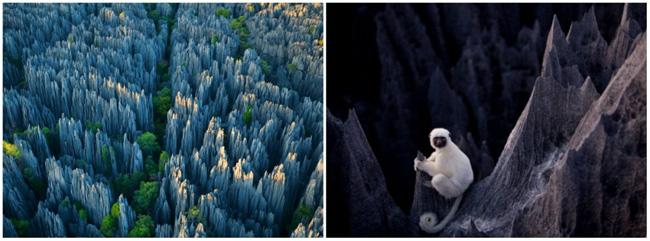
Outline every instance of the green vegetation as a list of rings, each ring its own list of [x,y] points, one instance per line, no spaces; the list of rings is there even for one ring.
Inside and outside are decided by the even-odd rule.
[[[159,60],[156,67],[157,67],[156,71],[157,70],[158,75],[161,75],[167,72],[169,65],[168,67],[168,62],[164,60],[160,60],[160,62]]]
[[[200,211],[198,207],[196,206],[192,206],[188,212],[188,217],[192,219],[198,218]]]
[[[157,176],[158,170],[158,166],[154,161],[152,157],[153,156],[147,156],[147,157],[144,162],[144,166],[146,175],[151,179],[153,179]]]
[[[117,218],[114,218],[110,215],[108,215],[104,217],[100,226],[100,232],[106,237],[113,237],[115,232],[117,231]]]
[[[244,123],[248,125],[252,120],[252,108],[249,104],[246,108],[245,112],[243,114],[243,119]]]
[[[21,157],[21,152],[17,147],[16,145],[3,140],[3,150],[5,154],[13,157],[16,158],[16,159]]]
[[[314,212],[315,211],[308,207],[303,203],[301,203],[295,211],[292,219],[288,227],[287,226],[288,230],[293,230],[297,227],[299,223],[307,221],[310,219]]]
[[[289,72],[295,72],[297,69],[297,65],[292,63],[288,63],[290,64],[287,64],[287,68]]]
[[[147,16],[155,22],[156,22],[160,19],[160,15],[158,11],[158,10],[153,9],[155,10],[148,11]]]
[[[26,237],[28,233],[28,229],[30,225],[29,221],[24,219],[10,219],[19,237]]]
[[[230,10],[223,7],[219,7],[221,8],[216,9],[215,13],[218,17],[222,17],[226,18],[230,17],[231,13],[231,11]]]
[[[160,173],[164,172],[165,165],[169,162],[170,158],[169,154],[165,151],[163,151],[160,155],[159,159],[158,168]]]
[[[153,237],[154,235],[154,223],[152,219],[149,215],[139,215],[137,221],[136,221],[134,226],[128,234],[129,237]]]
[[[255,6],[252,4],[248,4],[245,6],[247,11],[249,12],[253,12],[255,10]]]
[[[162,89],[158,90],[153,98],[154,114],[154,131],[156,136],[164,136],[166,125],[166,116],[167,112],[172,106],[173,101],[172,90],[168,87],[163,87]],[[166,61],[161,61],[162,63],[159,62],[159,66],[158,70],[163,72],[162,79],[163,83],[167,83],[169,80],[169,75],[167,72],[167,66]]]
[[[262,59],[261,58],[260,64],[260,68],[261,66],[262,71],[267,78],[270,77],[271,70],[271,66],[270,65],[266,60]]]
[[[63,207],[68,207],[70,204],[70,202],[67,196],[61,203],[61,205],[65,206]]]
[[[34,193],[39,200],[45,197],[47,186],[46,182],[35,176],[34,177],[33,170],[29,167],[27,167],[23,169],[23,175],[26,180],[28,185],[34,192]]]
[[[172,103],[172,91],[169,87],[165,87],[158,91],[157,92],[153,99],[153,104],[156,112],[160,117],[166,116],[167,112],[171,107]]]
[[[150,132],[146,132],[142,134],[136,140],[142,151],[145,156],[155,156],[159,155],[160,150],[160,146],[158,142],[157,141],[156,135]]]
[[[169,67],[168,62],[164,60],[160,60],[157,64],[157,68],[156,68],[158,76],[161,76],[161,82],[164,83],[168,82],[170,79],[169,71]]]
[[[136,172],[132,174],[118,174],[118,176],[113,182],[113,188],[117,194],[123,194],[127,199],[132,200],[134,192],[138,187],[139,183],[145,179],[145,174],[142,172]]]
[[[219,37],[215,34],[214,33],[211,37],[211,43],[212,45],[216,45],[219,41],[220,43],[220,41]]]
[[[87,129],[93,132],[96,132],[102,128],[102,124],[100,122],[86,121],[85,125]]]
[[[315,26],[311,26],[309,29],[309,34],[313,34],[312,35],[316,33],[316,27]]]
[[[74,201],[74,205],[76,209],[80,209],[84,207],[82,205],[81,202],[78,201]]]
[[[43,127],[41,130],[43,134],[46,138],[49,146],[50,143],[50,139],[52,134],[53,134],[50,128],[46,127]]]
[[[150,213],[152,208],[154,205],[159,191],[158,186],[158,182],[155,181],[147,182],[144,181],[140,183],[140,188],[135,192],[134,197],[134,206],[137,213],[142,214],[146,213]]]
[[[86,210],[82,208],[78,211],[80,219],[85,222],[87,222],[88,218],[88,214]]]
[[[117,202],[112,205],[110,214],[104,217],[100,226],[100,231],[104,236],[109,237],[110,237],[114,236],[116,231],[117,231],[120,212],[119,204]]]
[[[114,152],[113,148],[105,145],[101,147],[101,157],[104,169],[104,171],[106,174],[110,173],[111,168],[112,170],[111,156]]]
[[[242,56],[245,50],[249,48],[250,46],[248,43],[248,37],[250,33],[246,25],[246,15],[242,15],[237,18],[235,18],[230,22],[230,26],[238,35],[240,43],[239,54],[237,55]]]
[[[58,132],[47,127],[42,127],[41,130],[46,139],[47,144],[50,150],[52,155],[57,156],[58,156],[59,152],[59,143]]]
[[[111,210],[110,215],[114,217],[119,217],[120,213],[120,208],[118,203],[114,203],[111,208]]]
[[[85,160],[81,159],[76,159],[74,163],[73,162],[73,167],[75,168],[86,169],[88,167],[88,163]]]
[[[70,44],[74,43],[74,36],[71,34],[69,34],[67,40],[68,44]]]
[[[86,210],[83,206],[79,201],[75,201],[74,204],[75,209],[78,210],[78,213],[81,220],[86,221],[87,221],[88,215]],[[69,205],[69,201],[67,198],[63,201],[65,202],[64,204],[65,206]]]

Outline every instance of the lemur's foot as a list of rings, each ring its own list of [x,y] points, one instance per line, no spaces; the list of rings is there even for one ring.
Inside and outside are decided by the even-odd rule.
[[[424,183],[423,181],[423,186],[430,188],[433,188],[431,181],[425,181]]]

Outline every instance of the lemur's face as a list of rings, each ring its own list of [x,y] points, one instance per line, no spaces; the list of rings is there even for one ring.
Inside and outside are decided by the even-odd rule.
[[[442,148],[446,146],[447,142],[447,141],[446,137],[438,136],[433,138],[433,143],[434,147],[438,148]]]
[[[435,128],[429,135],[431,146],[437,149],[443,148],[448,145],[447,144],[449,140],[449,132],[445,129],[439,128]]]

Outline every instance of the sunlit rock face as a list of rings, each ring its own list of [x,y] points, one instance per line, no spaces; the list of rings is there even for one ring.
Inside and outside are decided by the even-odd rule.
[[[323,178],[322,66],[323,62],[323,6],[318,4],[4,4],[3,18],[7,24],[4,33],[4,150],[14,150],[3,157],[4,235],[9,236],[105,236],[198,237],[231,236],[322,236]],[[145,139],[151,133],[155,140]]]

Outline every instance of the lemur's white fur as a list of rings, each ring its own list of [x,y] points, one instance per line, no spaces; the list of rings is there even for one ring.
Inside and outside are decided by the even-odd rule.
[[[448,199],[457,198],[448,214],[439,224],[436,214],[429,212],[421,215],[419,224],[422,230],[428,233],[436,233],[442,230],[454,216],[462,199],[462,195],[473,181],[473,173],[469,159],[452,141],[448,130],[441,128],[436,128],[431,131],[429,138],[432,146],[435,150],[426,160],[421,161],[416,158],[414,161],[414,169],[424,171],[432,177],[431,186],[437,190],[439,194]],[[446,145],[437,148],[434,144],[434,138],[439,138],[441,137],[446,138]]]

